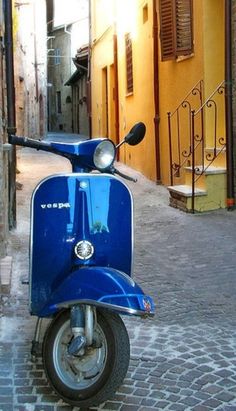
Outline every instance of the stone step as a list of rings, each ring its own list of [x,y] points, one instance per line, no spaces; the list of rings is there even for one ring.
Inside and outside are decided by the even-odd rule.
[[[177,208],[186,212],[191,212],[192,210],[192,187],[189,185],[177,185],[175,186],[169,186],[168,188],[170,195],[170,206]],[[204,190],[195,187],[195,206],[199,200],[207,197],[207,192]]]
[[[168,188],[169,192],[173,192],[174,193],[179,194],[185,197],[191,197],[192,195],[192,189],[191,185],[187,185],[181,185],[169,186]],[[207,192],[204,190],[195,187],[195,196],[202,196],[207,195]]]
[[[11,256],[7,256],[1,259],[0,260],[0,290],[2,294],[10,294],[11,283],[12,263],[12,258]]]

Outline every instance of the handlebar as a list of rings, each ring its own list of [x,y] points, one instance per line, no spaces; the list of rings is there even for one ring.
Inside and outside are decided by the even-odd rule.
[[[54,146],[53,146],[48,142],[44,142],[40,140],[36,140],[26,137],[21,137],[13,135],[9,135],[9,143],[15,145],[32,148],[38,150],[40,150],[50,152],[65,157],[71,161],[73,164],[74,158],[78,157],[75,154],[71,153],[66,153],[62,151],[61,151]],[[113,166],[107,171],[112,174],[116,174],[123,178],[132,182],[137,182],[137,179],[135,179],[131,177],[126,175],[118,170],[114,167]]]
[[[9,135],[9,143],[15,145],[32,148],[38,150],[40,150],[60,155],[61,156],[65,157],[70,160],[73,158],[73,154],[65,153],[52,146],[49,142],[44,142],[40,140],[36,140],[26,137],[21,137],[13,135]]]
[[[52,146],[51,148],[50,144],[43,142],[39,140],[36,140],[25,137],[21,137],[13,135],[10,135],[9,138],[9,143],[15,145],[16,145],[33,148],[38,150],[51,151],[52,151]]]
[[[112,168],[112,174],[116,174],[125,179],[129,181],[131,181],[136,183],[137,181],[138,180],[126,175],[115,168]]]

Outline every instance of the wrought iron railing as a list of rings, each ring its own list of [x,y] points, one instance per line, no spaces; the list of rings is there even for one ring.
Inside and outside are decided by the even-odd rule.
[[[191,122],[191,116],[192,110],[198,110],[203,104],[203,80],[199,80],[196,84],[185,97],[183,100],[173,112],[168,112],[168,122],[169,144],[170,168],[170,182],[172,186],[175,182],[175,178],[181,178],[181,174],[185,166],[190,164],[190,158],[192,153]],[[201,124],[203,125],[203,118]]]
[[[176,109],[172,113],[168,113],[169,146],[170,160],[170,180],[171,186],[182,181],[182,176],[186,167],[189,167],[192,172],[191,180],[192,190],[192,212],[194,212],[196,187],[197,182],[223,150],[225,150],[226,145],[225,128],[225,102],[224,98],[225,84],[224,80],[219,85],[205,102],[203,102],[204,94],[204,85],[201,79],[192,89]],[[206,142],[208,142],[210,150],[207,151]]]
[[[195,208],[195,188],[197,182],[213,163],[216,158],[225,150],[226,146],[225,123],[225,81],[222,81],[210,96],[198,110],[191,110],[191,150],[192,154],[191,158],[192,180],[192,203],[191,207],[193,213]],[[198,128],[199,118],[201,123],[204,117],[205,121],[199,134]],[[210,153],[206,146],[206,134],[208,144],[210,143],[211,152]]]

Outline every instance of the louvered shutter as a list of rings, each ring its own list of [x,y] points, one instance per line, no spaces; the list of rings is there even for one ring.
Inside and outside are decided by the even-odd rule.
[[[192,18],[192,0],[176,0],[175,5],[176,11],[175,9],[176,31],[176,55],[179,56],[193,53]]]
[[[160,0],[160,29],[161,45],[162,61],[173,59],[175,58],[175,20],[174,15],[173,0]]]
[[[188,55],[193,52],[193,9],[192,0],[159,0],[160,22],[160,33],[161,43],[162,61],[174,59],[178,56]]]
[[[132,40],[129,32],[125,36],[126,57],[126,77],[127,89],[127,93],[132,93],[133,91],[133,65],[132,46]]]

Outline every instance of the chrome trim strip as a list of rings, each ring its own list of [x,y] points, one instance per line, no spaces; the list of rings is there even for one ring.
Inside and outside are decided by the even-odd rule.
[[[87,300],[81,299],[83,300],[72,300],[66,301],[62,303],[56,304],[54,305],[58,308],[67,308],[76,304],[80,304],[91,305],[98,307],[110,309],[116,311],[122,312],[126,314],[137,316],[148,317],[152,317],[156,314],[153,311],[149,312],[144,311],[140,310],[136,310],[131,308],[124,307],[106,303],[102,303],[97,301],[91,300]]]

